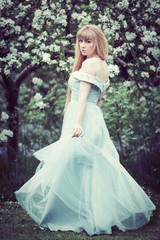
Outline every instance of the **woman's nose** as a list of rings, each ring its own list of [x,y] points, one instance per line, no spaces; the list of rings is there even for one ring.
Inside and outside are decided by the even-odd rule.
[[[85,42],[82,42],[81,45],[83,47],[85,47]]]

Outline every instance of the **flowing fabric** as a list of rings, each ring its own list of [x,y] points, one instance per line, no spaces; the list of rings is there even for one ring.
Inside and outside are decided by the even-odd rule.
[[[117,226],[120,230],[125,231],[129,229],[137,229],[148,222],[155,206],[143,190],[129,174],[119,162],[119,156],[112,142],[108,131],[104,121],[101,109],[96,105],[100,95],[109,85],[109,80],[104,84],[97,78],[91,75],[78,71],[71,74],[69,81],[69,85],[71,89],[71,99],[64,117],[62,131],[60,139],[56,142],[34,153],[35,157],[41,161],[34,176],[17,191],[15,193],[18,201],[21,205],[40,226],[42,228],[47,228],[55,231],[60,230],[64,231],[71,230],[77,232],[85,230],[89,235],[100,234],[112,234],[112,226]],[[85,133],[83,137],[77,138],[72,138],[72,132],[77,110],[79,88],[81,80],[92,84],[88,99],[82,126]]]

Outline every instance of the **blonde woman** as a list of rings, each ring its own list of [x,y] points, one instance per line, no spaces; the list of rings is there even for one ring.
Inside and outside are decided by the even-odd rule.
[[[105,60],[107,56],[108,48],[107,42],[101,29],[94,25],[88,25],[81,28],[77,35],[75,62],[73,71],[69,79],[69,85],[67,97],[62,131],[60,140],[40,150],[33,155],[43,162],[36,172],[34,176],[15,193],[18,201],[21,205],[39,225],[41,229],[59,230],[66,231],[71,230],[77,232],[86,231],[88,235],[101,234],[112,234],[112,226],[117,226],[120,230],[125,231],[129,229],[136,229],[148,222],[155,206],[141,188],[127,172],[120,163],[118,154],[110,138],[100,107],[100,102],[103,94],[109,85],[109,72]]]

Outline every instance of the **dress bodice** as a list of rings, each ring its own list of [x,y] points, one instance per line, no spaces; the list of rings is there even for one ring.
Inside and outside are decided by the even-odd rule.
[[[72,73],[69,79],[69,86],[71,90],[71,101],[77,101],[78,99],[80,83],[82,81],[87,82],[92,84],[92,86],[89,94],[87,100],[89,102],[97,103],[98,100],[100,96],[100,94],[106,90],[110,83],[109,79],[105,82],[107,83],[102,83],[100,79],[96,77],[86,73],[80,71],[76,71]]]

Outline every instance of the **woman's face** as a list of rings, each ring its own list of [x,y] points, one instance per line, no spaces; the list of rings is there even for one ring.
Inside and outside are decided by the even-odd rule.
[[[80,37],[79,42],[79,44],[80,50],[83,56],[86,56],[88,58],[92,56],[93,54],[94,42],[92,40],[82,39]]]

